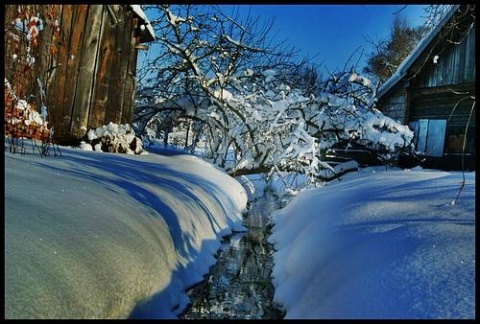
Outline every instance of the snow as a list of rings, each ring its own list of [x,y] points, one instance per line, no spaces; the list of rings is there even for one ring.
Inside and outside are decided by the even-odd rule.
[[[233,172],[261,167],[270,169],[268,174],[231,178],[218,168],[198,158],[166,149],[144,155],[140,144],[129,125],[110,124],[90,130],[78,149],[63,147],[60,156],[40,157],[41,144],[26,140],[26,154],[13,154],[5,149],[5,309],[7,318],[111,318],[142,317],[176,318],[188,304],[186,289],[199,282],[213,264],[223,236],[243,230],[242,216],[248,201],[260,197],[269,187],[286,202],[290,195],[296,196],[289,205],[275,214],[272,241],[275,245],[273,282],[276,288],[275,300],[286,308],[286,318],[473,318],[475,309],[474,192],[475,173],[466,174],[467,182],[458,202],[452,199],[460,185],[461,173],[421,170],[374,172],[370,169],[341,176],[342,180],[325,185],[317,180],[359,167],[354,163],[333,166],[320,159],[319,150],[331,148],[341,140],[356,142],[391,154],[410,146],[414,133],[375,109],[376,94],[369,80],[355,73],[343,73],[331,78],[318,96],[305,94],[294,84],[285,84],[278,71],[260,68],[244,70],[245,77],[237,79],[234,66],[221,64],[232,45],[258,51],[224,34],[229,44],[209,56],[198,51],[217,47],[209,38],[195,39],[194,47],[169,37],[179,36],[170,29],[159,28],[165,35],[159,38],[170,51],[161,64],[168,62],[182,70],[187,62],[191,70],[186,75],[198,90],[185,89],[195,98],[207,98],[198,106],[161,92],[155,100],[160,112],[168,104],[188,105],[183,110],[205,124],[188,123],[192,144],[201,139],[205,158]],[[169,23],[177,33],[192,27],[193,19],[174,15],[165,7],[158,7],[167,14]],[[139,5],[130,5],[155,39],[153,28]],[[29,114],[25,124],[46,122],[47,110],[41,106],[42,114]],[[129,154],[104,153],[102,138],[111,138],[110,147]],[[186,79],[177,75],[168,88],[182,90]],[[33,39],[38,35],[37,27],[24,31],[21,20],[13,22]],[[160,122],[148,124],[155,135],[165,114],[156,114]],[[17,110],[30,111],[26,101],[17,99]],[[186,134],[185,129],[172,129],[171,140]],[[26,47],[26,60],[29,66],[36,61]],[[6,79],[6,93],[15,99]],[[40,97],[44,97],[43,85],[39,81]],[[405,61],[395,74],[404,73]],[[296,170],[297,174],[284,174],[286,170]],[[11,123],[22,121],[11,115]],[[200,134],[205,125],[209,131]]]
[[[296,194],[286,206],[273,214],[273,233],[269,239],[275,245],[273,278],[276,302],[283,306],[289,319],[336,319],[416,319],[435,318],[458,319],[475,318],[475,172],[465,173],[465,187],[453,205],[463,173],[421,169],[367,168],[349,173],[325,185],[301,190],[306,181],[305,175],[280,178],[275,174],[269,179],[264,175],[251,175],[232,178],[210,164],[190,155],[183,155],[176,151],[138,155],[114,154],[60,147],[62,156],[40,157],[27,140],[26,155],[5,153],[5,318],[111,318],[140,317],[175,318],[187,306],[186,288],[201,280],[215,260],[213,256],[220,247],[221,237],[235,230],[244,230],[241,220],[247,201],[263,196],[268,181],[277,195],[288,192]]]
[[[228,90],[224,89],[218,89],[214,91],[214,97],[218,99],[222,99],[227,101],[231,101],[233,100],[233,96]]]
[[[152,296],[153,302],[135,310],[134,315],[167,318],[176,318],[175,308],[182,310],[188,302],[184,290],[201,279],[215,260],[213,256],[221,244],[219,239],[235,230],[244,230],[241,222],[247,199],[245,191],[237,181],[198,158],[186,155],[162,156],[155,154],[134,155],[101,153],[61,147],[61,156],[42,158],[26,139],[26,155],[5,153],[5,318],[124,318],[129,316],[137,303]]]
[[[314,190],[303,191],[284,208],[273,215],[273,233],[269,240],[275,245],[273,279],[276,301],[284,305],[287,313],[285,318],[320,319],[475,319],[475,173],[466,173],[466,184],[456,204],[452,205],[462,178],[461,172],[444,172],[432,170],[390,170],[384,171],[367,168],[361,172],[344,176],[342,180]]]
[[[349,82],[355,82],[361,84],[365,87],[372,88],[373,86],[370,80],[357,74],[358,73],[352,73],[349,77]]]
[[[142,27],[146,26],[147,30],[154,40],[155,38],[155,33],[153,28],[151,25],[149,20],[146,15],[142,9],[140,5],[130,5],[130,6],[135,13],[136,14],[142,19],[145,23]]]
[[[98,127],[96,129],[90,128],[87,133],[87,138],[90,143],[82,141],[79,147],[80,149],[90,151],[94,150],[97,151],[101,151],[132,154],[141,154],[143,151],[143,143],[140,139],[136,137],[133,130],[129,124],[117,124],[110,122],[109,124]]]

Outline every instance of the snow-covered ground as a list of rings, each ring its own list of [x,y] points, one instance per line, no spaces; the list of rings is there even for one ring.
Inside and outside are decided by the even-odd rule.
[[[334,181],[322,188],[301,192],[288,206],[274,214],[273,219],[275,223],[270,241],[275,245],[273,281],[276,290],[275,299],[287,308],[286,318],[351,319],[393,318],[398,319],[471,319],[475,318],[475,172],[467,173],[465,186],[458,200],[452,205],[462,179],[462,172],[445,172],[430,170],[383,170],[379,168],[368,168],[359,173],[345,175],[342,181]]]
[[[134,316],[155,316],[165,318],[176,318],[173,308],[183,309],[188,301],[182,291],[200,280],[215,261],[213,255],[220,246],[220,238],[234,230],[243,230],[242,213],[246,206],[247,198],[246,192],[238,182],[196,157],[185,155],[174,156],[113,154],[61,147],[61,156],[43,158],[28,146],[25,155],[8,153],[8,142],[5,141],[5,295],[5,318],[124,318],[130,316],[134,306],[143,299],[154,296],[154,302],[135,310]]]
[[[120,318],[128,316],[174,318],[188,303],[184,289],[201,279],[215,261],[213,255],[220,246],[220,237],[234,230],[242,230],[241,219],[247,200],[260,195],[265,185],[261,176],[240,177],[237,181],[196,157],[183,155],[160,156],[156,154],[132,155],[85,151],[61,147],[62,156],[42,158],[29,147],[24,155],[10,153],[5,142],[5,318]],[[404,170],[368,168],[347,174],[323,187],[301,192],[283,209],[274,214],[273,234],[270,239],[275,245],[273,282],[276,289],[275,300],[286,306],[286,318],[475,318],[475,172],[467,173],[465,187],[457,202],[452,205],[462,178],[462,173],[418,169]],[[138,302],[152,296],[151,302],[134,309]]]

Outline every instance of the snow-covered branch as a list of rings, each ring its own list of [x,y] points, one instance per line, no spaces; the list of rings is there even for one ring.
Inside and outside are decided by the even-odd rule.
[[[152,105],[155,109],[138,113],[138,124],[143,126],[146,133],[158,135],[160,131],[166,144],[170,132],[181,130],[186,133],[184,145],[192,150],[199,144],[203,150],[203,157],[228,171],[234,172],[259,168],[273,172],[289,170],[304,174],[313,182],[324,177],[326,172],[335,174],[336,169],[322,158],[326,150],[341,142],[357,143],[387,156],[409,147],[413,134],[407,127],[396,123],[376,109],[376,87],[370,80],[355,72],[344,72],[333,75],[322,86],[313,67],[308,66],[308,62],[298,63],[272,55],[250,36],[254,31],[227,16],[218,15],[218,11],[195,11],[194,6],[161,6],[159,12],[164,15],[164,24],[159,23],[157,32],[159,44],[165,48],[162,59],[153,61],[149,72],[157,71],[156,77],[151,77],[152,84],[140,88],[139,94],[149,92],[148,96],[138,97],[139,107]],[[148,121],[141,123],[143,116],[147,117]]]

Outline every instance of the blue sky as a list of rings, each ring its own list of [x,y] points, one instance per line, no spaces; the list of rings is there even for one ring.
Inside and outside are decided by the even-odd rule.
[[[424,5],[370,5],[332,5],[328,4],[294,5],[275,4],[273,5],[226,5],[222,6],[227,14],[232,13],[238,7],[241,13],[248,14],[250,9],[251,16],[260,16],[267,20],[275,17],[274,26],[271,31],[272,35],[277,34],[280,41],[285,40],[290,44],[301,51],[299,55],[312,57],[316,56],[314,61],[318,64],[322,64],[321,72],[325,74],[334,70],[343,68],[352,54],[354,54],[348,67],[355,65],[358,60],[363,48],[364,52],[363,59],[372,51],[367,39],[374,40],[388,37],[391,25],[394,19],[394,13],[401,10],[400,15],[404,15],[409,23],[414,26],[421,25],[425,14]],[[363,62],[361,59],[360,66]]]

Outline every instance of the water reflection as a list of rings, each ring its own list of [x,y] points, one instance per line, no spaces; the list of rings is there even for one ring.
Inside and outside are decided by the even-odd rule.
[[[183,319],[220,319],[224,318],[239,319],[281,319],[285,315],[278,306],[273,303],[273,295],[274,291],[270,277],[273,265],[272,254],[272,246],[266,241],[269,233],[271,211],[279,208],[273,195],[267,195],[251,203],[249,211],[244,220],[244,224],[248,232],[235,234],[223,244],[216,257],[218,262],[211,268],[206,280],[197,285],[187,292],[193,304],[179,317]]]

